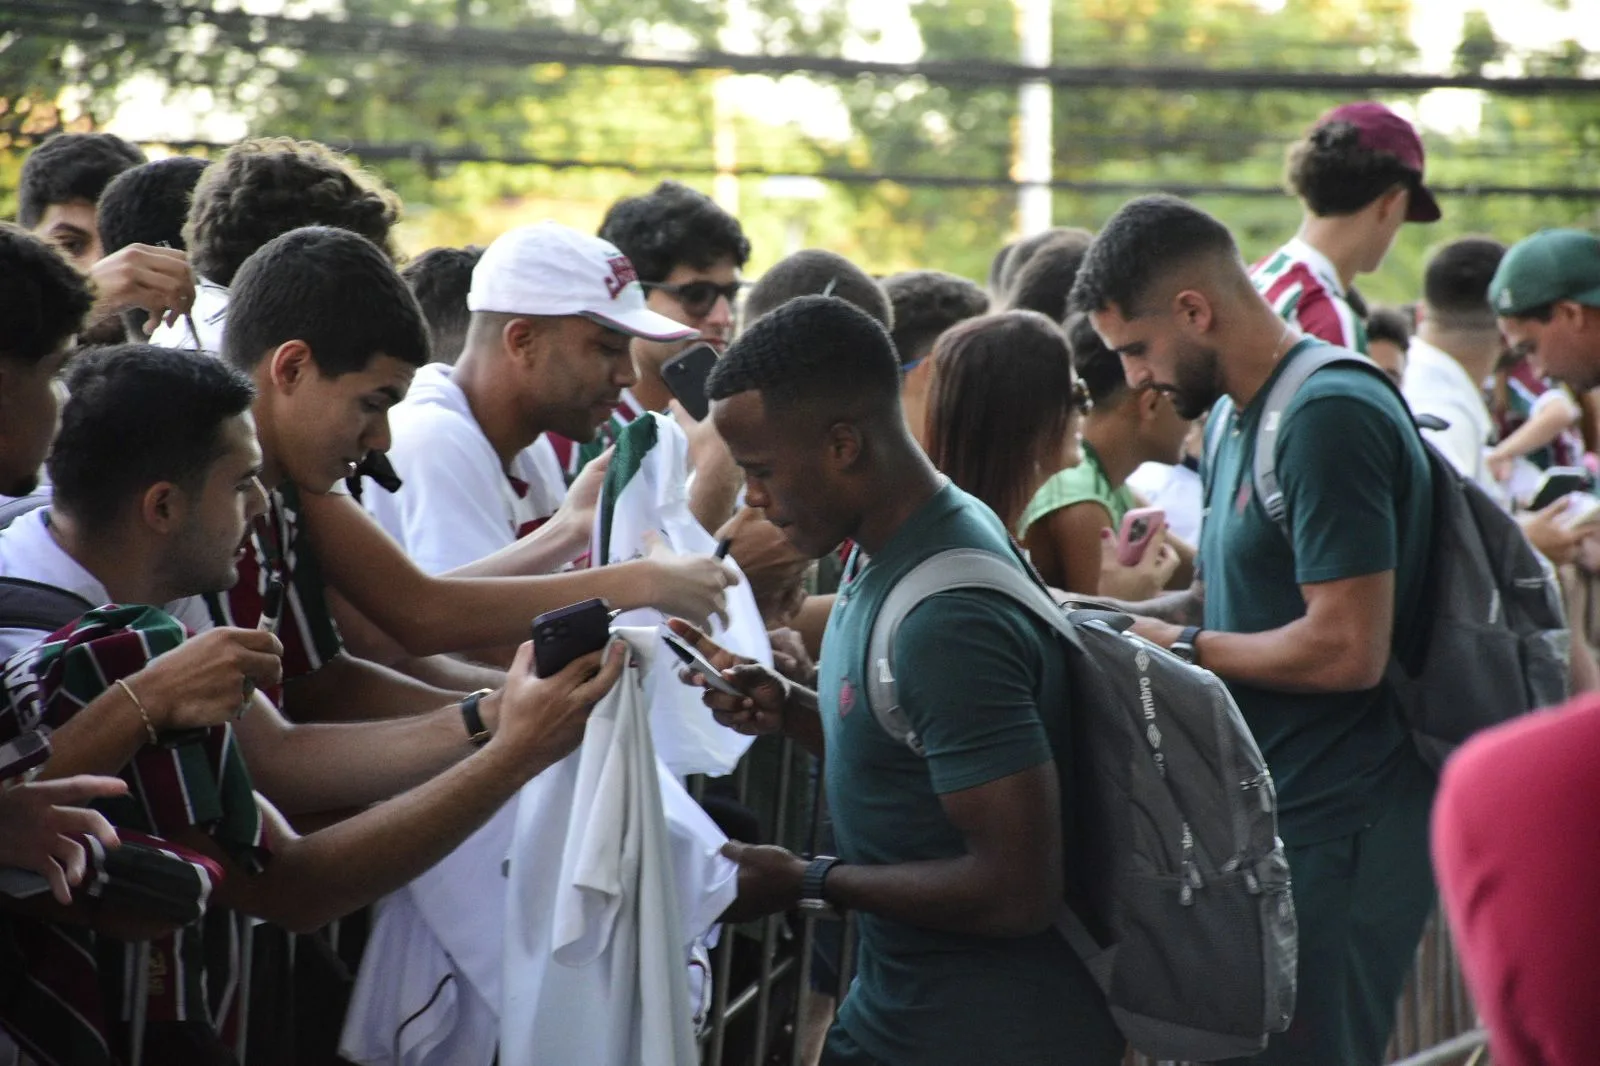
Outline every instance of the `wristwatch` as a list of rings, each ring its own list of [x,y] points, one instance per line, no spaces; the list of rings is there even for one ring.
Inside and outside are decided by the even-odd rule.
[[[1170,649],[1176,655],[1190,664],[1199,665],[1199,659],[1197,643],[1198,637],[1203,630],[1201,626],[1190,626],[1183,629],[1179,636]]]
[[[815,857],[808,863],[802,879],[799,909],[804,913],[830,917],[838,916],[839,910],[824,898],[825,881],[830,870],[842,861],[836,857],[823,855]]]
[[[482,719],[479,708],[480,701],[485,696],[491,694],[493,690],[485,688],[469,694],[462,699],[460,705],[463,722],[469,739],[475,746],[482,747],[491,739],[491,734],[486,727]]]

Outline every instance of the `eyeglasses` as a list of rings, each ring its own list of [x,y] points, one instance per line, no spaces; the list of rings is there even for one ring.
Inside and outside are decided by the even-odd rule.
[[[697,318],[705,317],[713,311],[719,299],[726,299],[731,306],[737,299],[746,282],[737,280],[724,286],[704,279],[680,284],[642,282],[643,287],[647,290],[658,290],[670,294],[690,316]]]

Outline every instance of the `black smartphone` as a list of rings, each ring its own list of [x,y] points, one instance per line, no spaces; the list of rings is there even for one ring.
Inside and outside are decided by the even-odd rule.
[[[699,674],[705,679],[706,687],[737,697],[744,697],[744,693],[722,677],[720,672],[694,648],[670,631],[663,630],[661,634],[664,641],[686,667]]]
[[[687,348],[661,365],[662,380],[691,417],[698,421],[706,418],[709,413],[709,401],[705,389],[706,381],[718,358],[716,349],[708,343],[697,343]]]
[[[590,599],[542,614],[533,620],[532,629],[536,677],[545,678],[555,675],[575,660],[604,649],[608,644],[611,612],[607,603],[601,599]]]
[[[1541,510],[1553,504],[1558,500],[1575,492],[1590,490],[1593,486],[1593,479],[1587,470],[1581,467],[1551,467],[1543,476],[1530,502],[1531,510]]]
[[[0,746],[0,780],[18,777],[47,761],[51,752],[50,742],[44,734],[35,730],[23,734]]]

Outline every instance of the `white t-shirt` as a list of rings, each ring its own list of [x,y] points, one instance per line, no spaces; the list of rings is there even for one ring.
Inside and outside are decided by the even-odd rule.
[[[149,343],[159,347],[221,354],[229,292],[225,287],[202,278],[197,279],[195,301],[188,318],[181,317],[172,325],[164,324],[157,327],[150,336]],[[194,330],[189,328],[192,319]]]
[[[542,463],[531,446],[512,459],[509,476],[472,413],[465,394],[452,378],[452,366],[432,363],[417,372],[405,400],[389,413],[392,441],[388,456],[404,485],[399,493],[390,493],[369,480],[363,493],[363,503],[381,526],[402,545],[419,568],[432,575],[475,562],[506,547],[548,519],[558,509],[565,493],[563,482],[548,458]]]
[[[0,533],[0,576],[23,579],[65,590],[98,607],[113,602],[103,583],[63,549],[51,534],[48,523],[50,510],[46,506],[19,518]],[[196,634],[213,628],[210,617],[201,598],[192,597],[164,605],[164,609]],[[0,661],[6,660],[19,651],[38,643],[48,634],[33,629],[0,628]]]
[[[1485,456],[1495,432],[1494,422],[1481,389],[1457,360],[1446,352],[1418,338],[1410,340],[1402,391],[1414,415],[1431,415],[1448,422],[1450,426],[1443,430],[1424,429],[1424,434],[1465,478],[1473,480],[1498,500],[1503,492],[1489,471]]]

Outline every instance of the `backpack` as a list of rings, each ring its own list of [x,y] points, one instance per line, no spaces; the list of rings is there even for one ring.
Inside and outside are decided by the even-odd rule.
[[[1423,759],[1437,771],[1458,746],[1478,731],[1533,710],[1568,699],[1570,639],[1561,591],[1553,568],[1528,542],[1517,522],[1475,483],[1465,477],[1424,437],[1432,487],[1433,519],[1429,556],[1413,631],[1397,642],[1384,678],[1397,695],[1403,718]],[[1320,345],[1295,357],[1278,375],[1266,397],[1253,460],[1254,493],[1287,538],[1291,536],[1283,493],[1276,475],[1276,443],[1287,407],[1309,377],[1326,366],[1353,366],[1372,372],[1393,389],[1393,382],[1369,359],[1329,345]],[[1207,433],[1208,469],[1221,437]],[[1212,415],[1217,425],[1230,409],[1225,397]],[[1441,428],[1440,419],[1415,419],[1419,428]]]
[[[866,696],[873,715],[888,733],[922,756],[922,747],[896,697],[892,653],[896,631],[912,609],[933,594],[960,589],[986,589],[1012,598],[1053,629],[1067,659],[1075,748],[1074,784],[1083,849],[1084,899],[1063,906],[1056,925],[1106,994],[1112,1018],[1133,1047],[1155,1059],[1211,1061],[1255,1054],[1290,1023],[1296,994],[1297,930],[1287,862],[1277,833],[1275,790],[1263,758],[1228,690],[1215,676],[1126,631],[1132,620],[1125,614],[1094,610],[1063,611],[1019,561],[981,550],[956,549],[933,555],[894,584],[873,623],[868,650]]]
[[[95,606],[70,591],[21,578],[0,577],[0,628],[36,630],[43,634],[53,633],[93,610]]]

